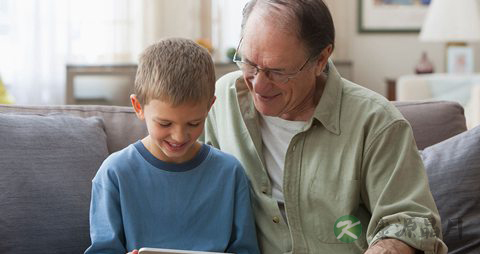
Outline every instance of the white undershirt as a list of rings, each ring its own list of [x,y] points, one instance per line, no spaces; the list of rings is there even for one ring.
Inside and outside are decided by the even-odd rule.
[[[307,122],[301,121],[289,121],[278,117],[264,116],[260,117],[262,139],[263,143],[263,153],[266,165],[266,168],[272,184],[272,197],[281,203],[284,203],[283,186],[284,165],[286,153],[290,142],[294,135],[298,133],[303,129]]]

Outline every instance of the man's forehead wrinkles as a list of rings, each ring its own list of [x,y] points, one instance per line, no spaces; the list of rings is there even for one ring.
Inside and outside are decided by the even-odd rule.
[[[260,68],[275,71],[282,71],[286,70],[285,61],[284,62],[285,57],[280,54],[276,54],[273,52],[265,52],[260,50],[256,50],[250,47],[250,50],[244,51],[240,47],[240,53],[242,57],[242,60],[254,66],[262,67]]]

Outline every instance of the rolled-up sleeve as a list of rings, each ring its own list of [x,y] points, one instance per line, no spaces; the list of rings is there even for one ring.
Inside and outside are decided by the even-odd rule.
[[[409,124],[404,120],[396,120],[374,133],[367,139],[362,168],[363,187],[361,195],[372,214],[367,230],[367,240],[370,246],[381,239],[390,238],[398,239],[419,250],[429,253],[447,253],[447,248],[442,240],[441,224],[439,214],[429,188],[427,176],[420,156],[415,144],[412,131]]]

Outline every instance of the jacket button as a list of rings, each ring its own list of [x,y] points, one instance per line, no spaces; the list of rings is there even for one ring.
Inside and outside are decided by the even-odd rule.
[[[277,224],[281,221],[280,220],[278,216],[274,216],[272,220],[274,220],[272,221]]]

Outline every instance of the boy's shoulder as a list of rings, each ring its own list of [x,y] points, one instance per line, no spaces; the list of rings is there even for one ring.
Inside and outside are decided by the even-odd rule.
[[[228,170],[232,170],[235,172],[239,172],[244,173],[244,170],[242,165],[238,159],[234,156],[233,155],[220,150],[212,146],[208,145],[210,149],[210,154],[212,163],[220,168]]]
[[[111,174],[112,173],[117,173],[121,171],[127,170],[132,167],[130,165],[134,164],[134,161],[138,161],[138,157],[139,155],[134,146],[134,144],[131,144],[126,147],[109,155],[103,162],[98,170],[97,175],[103,173]]]
[[[235,164],[239,164],[240,162],[234,156],[230,154],[220,150],[212,146],[208,145],[209,147],[211,155],[212,156],[214,160],[218,160],[224,162]]]
[[[135,143],[133,143],[122,149],[115,152],[114,152],[107,157],[104,162],[108,162],[112,163],[119,162],[124,162],[129,160],[133,157],[135,157],[137,153],[136,152]]]

